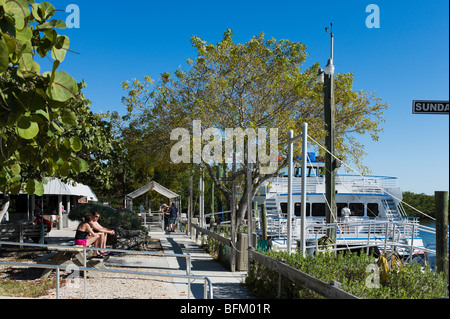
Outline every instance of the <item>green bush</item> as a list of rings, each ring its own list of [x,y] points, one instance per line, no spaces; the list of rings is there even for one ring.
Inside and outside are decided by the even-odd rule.
[[[141,230],[146,231],[146,228],[142,227],[142,222],[139,216],[135,213],[129,210],[123,209],[117,209],[105,206],[101,204],[91,203],[81,204],[74,207],[70,212],[68,216],[70,220],[77,221],[83,221],[85,216],[93,213],[94,212],[99,212],[101,216],[99,222],[102,226],[113,229],[122,228],[128,230]]]
[[[368,271],[368,266],[378,265],[374,257],[363,254],[350,253],[334,255],[330,254],[309,255],[304,258],[299,254],[289,254],[285,252],[267,251],[266,255],[277,260],[282,260],[287,264],[321,280],[328,283],[333,280],[342,283],[340,288],[360,298],[369,299],[432,299],[446,296],[447,284],[444,276],[433,271],[429,268],[421,269],[420,265],[414,263],[404,264],[399,271],[391,271],[386,281],[377,287],[371,287],[366,282],[372,273]],[[277,298],[279,274],[257,263],[252,263],[250,268],[246,283],[254,295],[261,298]],[[287,279],[282,280],[281,298],[298,298],[305,299],[322,297],[310,290]]]

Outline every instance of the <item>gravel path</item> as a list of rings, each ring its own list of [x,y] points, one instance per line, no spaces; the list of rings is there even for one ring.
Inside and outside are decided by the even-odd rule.
[[[187,293],[184,291],[178,291],[171,277],[162,277],[134,274],[111,273],[103,272],[97,272],[101,278],[96,278],[90,277],[88,272],[87,287],[87,298],[92,299],[175,299],[186,298]],[[61,276],[60,299],[84,299],[84,281],[83,276],[76,276],[74,272],[68,272],[62,271]],[[128,270],[140,272],[165,273],[171,273],[167,268],[167,263],[159,257],[137,254],[127,254],[126,257],[141,258],[143,264],[155,265],[154,267],[148,268],[133,268],[113,266],[107,266],[107,269]],[[42,270],[34,268],[12,267],[16,269],[14,277],[15,280],[39,280]],[[6,278],[10,277],[10,266],[6,266],[0,265],[0,278]],[[51,289],[46,296],[39,297],[38,299],[56,299],[56,289]],[[13,257],[7,257],[5,258],[0,258],[1,261],[18,261]],[[18,262],[34,263],[33,259],[23,258]],[[55,272],[50,276],[55,277]]]
[[[87,295],[88,299],[177,299],[181,297],[172,280],[170,277],[160,277],[144,275],[115,273],[99,272],[100,278],[90,278],[88,274],[87,285]],[[60,289],[60,298],[65,299],[80,299],[84,298],[84,280],[82,276],[75,276],[73,272],[70,276],[67,272],[64,278],[65,284]],[[168,273],[170,272],[155,269],[116,267],[107,267],[107,269],[128,270],[134,271],[158,273]],[[40,297],[39,299],[52,299],[56,298],[56,289],[52,289],[47,296]],[[141,256],[137,258],[154,258]]]

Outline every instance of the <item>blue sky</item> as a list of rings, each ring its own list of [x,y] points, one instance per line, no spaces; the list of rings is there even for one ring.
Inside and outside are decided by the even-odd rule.
[[[232,28],[235,42],[246,42],[263,31],[267,38],[286,39],[306,44],[309,55],[305,68],[318,61],[324,67],[329,56],[330,42],[324,28],[332,22],[335,39],[334,63],[338,72],[355,74],[355,89],[375,92],[391,107],[385,113],[384,132],[377,143],[362,137],[368,155],[364,161],[374,175],[397,176],[402,190],[430,194],[438,190],[449,190],[449,115],[412,115],[412,101],[420,99],[449,100],[449,4],[447,0],[420,1],[355,0],[339,1],[233,1],[127,1],[49,0],[58,9],[65,9],[70,4],[77,4],[80,9],[80,27],[61,31],[71,38],[71,49],[81,54],[68,54],[60,69],[68,72],[80,82],[84,78],[88,86],[83,93],[93,102],[92,111],[118,111],[123,115],[125,111],[120,99],[125,93],[121,88],[121,82],[149,75],[156,80],[162,72],[173,72],[180,66],[186,66],[186,59],[196,57],[190,42],[191,35],[197,35],[209,42],[217,43],[227,28]],[[367,28],[366,23],[368,4],[376,4],[380,11],[380,28]],[[57,18],[65,20],[69,13],[59,12]]]

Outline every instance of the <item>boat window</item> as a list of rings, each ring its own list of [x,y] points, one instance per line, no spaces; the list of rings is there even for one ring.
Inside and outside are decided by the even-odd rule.
[[[325,203],[313,203],[312,206],[312,216],[317,217],[321,217],[325,216]]]
[[[295,216],[300,217],[301,217],[301,203],[295,203],[294,208],[294,212]],[[306,216],[310,216],[310,203],[307,203],[306,206]]]
[[[281,213],[283,214],[287,214],[287,203],[280,203]]]
[[[376,203],[369,203],[367,206],[367,216],[370,217],[377,217],[379,213],[378,206],[378,204]]]
[[[362,203],[350,203],[349,207],[351,211],[351,216],[364,216],[364,204]]]

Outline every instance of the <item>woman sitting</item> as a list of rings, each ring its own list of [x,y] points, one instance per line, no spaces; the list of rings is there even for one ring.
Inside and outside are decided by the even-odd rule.
[[[92,229],[89,224],[90,221],[92,216],[88,215],[86,216],[85,217],[85,221],[81,222],[78,226],[76,231],[74,245],[77,246],[81,246],[85,247],[89,246],[98,240],[100,236],[98,233],[94,233]],[[97,255],[97,251],[94,251],[94,257],[98,257]]]

